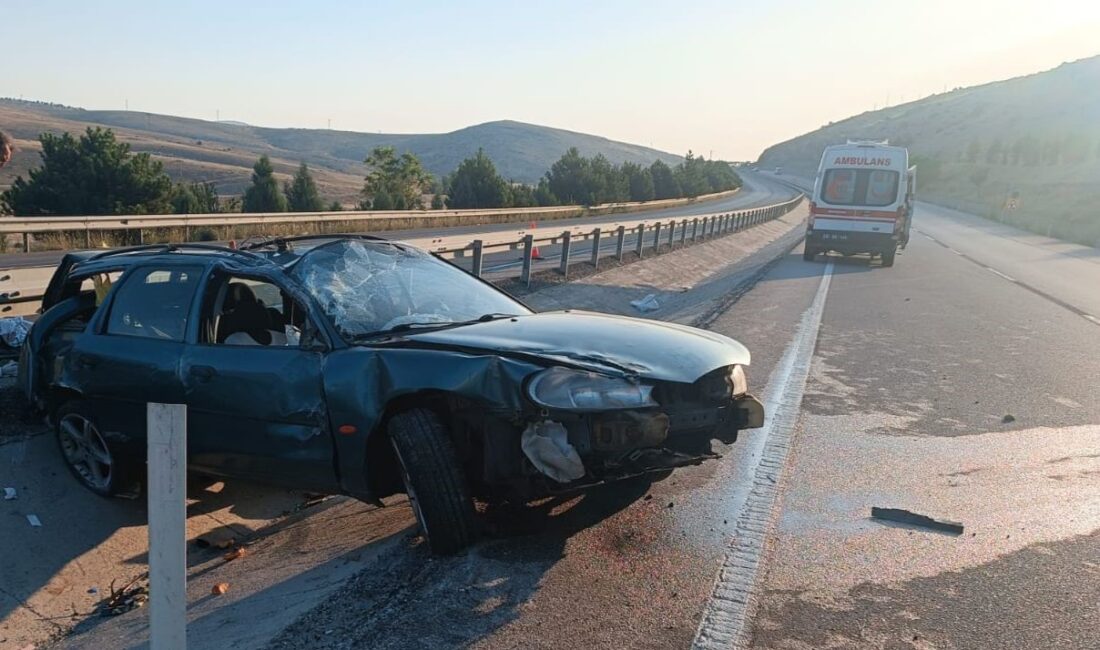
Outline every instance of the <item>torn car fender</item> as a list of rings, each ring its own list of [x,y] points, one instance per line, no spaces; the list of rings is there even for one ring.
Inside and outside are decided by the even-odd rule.
[[[388,405],[395,400],[418,393],[441,393],[473,401],[489,412],[519,415],[531,406],[524,401],[523,382],[530,374],[542,370],[544,366],[491,353],[482,354],[434,349],[355,347],[331,352],[326,358],[323,373],[331,427],[336,433],[336,461],[343,491],[361,498],[370,498],[367,450],[368,437],[379,430]],[[441,354],[450,356],[441,364]]]

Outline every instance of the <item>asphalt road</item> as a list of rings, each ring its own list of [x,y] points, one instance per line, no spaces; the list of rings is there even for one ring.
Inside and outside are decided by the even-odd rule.
[[[889,270],[858,257],[803,262],[798,247],[755,276],[752,287],[708,326],[745,343],[754,353],[749,379],[769,411],[767,427],[746,433],[715,462],[679,470],[661,482],[634,481],[513,511],[484,513],[493,535],[462,556],[431,559],[409,529],[413,516],[398,503],[380,524],[374,511],[341,517],[340,534],[363,536],[354,558],[360,572],[269,644],[276,648],[824,648],[1100,648],[1100,404],[1094,394],[1100,368],[1096,298],[1100,275],[1097,253],[921,206],[912,243]],[[900,508],[965,525],[960,537],[869,518],[871,506]],[[304,593],[312,587],[287,575],[279,578]],[[689,249],[650,261],[673,265]]]
[[[1081,315],[1100,280],[1096,252],[1045,240],[975,219],[949,220],[941,209],[921,207],[914,224],[931,238],[917,235],[893,269],[869,268],[861,261],[837,262],[796,433],[774,552],[767,565],[762,602],[753,630],[754,648],[857,647],[922,648],[1100,648],[1100,407],[1094,395],[1100,360],[1094,353],[1100,327]],[[964,535],[956,537],[869,520],[871,506],[903,508],[965,524]],[[1054,282],[1052,267],[1065,272]],[[1023,282],[1043,287],[1039,294]]]
[[[645,648],[696,647],[812,648],[1100,648],[1100,406],[1095,398],[1098,325],[1081,315],[1080,288],[1100,286],[1095,252],[1053,249],[1022,264],[1017,246],[1034,246],[1027,236],[980,221],[954,223],[923,207],[915,223],[942,243],[919,234],[890,270],[859,257],[805,263],[796,248],[710,327],[747,343],[754,355],[751,374],[765,397],[772,427],[745,435],[718,463],[680,470],[663,483],[627,485],[532,509],[513,537],[488,541],[464,557],[438,560],[411,553],[360,578],[277,640],[274,647],[314,647]],[[961,537],[870,519],[871,506],[900,508],[965,525]],[[955,246],[1009,253],[1001,272],[997,259],[979,261],[955,252]],[[1021,280],[1053,277],[1044,264],[1061,268],[1061,282],[1047,282],[1038,293]]]

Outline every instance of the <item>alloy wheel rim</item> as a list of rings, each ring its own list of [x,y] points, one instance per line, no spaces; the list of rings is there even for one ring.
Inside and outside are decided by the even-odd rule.
[[[94,424],[88,419],[78,414],[68,414],[59,422],[61,448],[66,460],[84,482],[90,486],[99,490],[106,490],[110,484],[113,473],[113,459],[105,441]]]

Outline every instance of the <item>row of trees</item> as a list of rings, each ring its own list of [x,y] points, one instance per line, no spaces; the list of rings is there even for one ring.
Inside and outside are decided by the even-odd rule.
[[[740,186],[741,180],[728,163],[696,157],[690,151],[681,163],[673,168],[659,160],[646,167],[630,162],[615,166],[602,153],[590,158],[582,156],[576,148],[570,148],[550,169],[535,187],[507,182],[497,171],[490,158],[480,148],[476,155],[463,161],[455,171],[445,179],[448,208],[522,207],[567,204],[593,205],[603,203],[689,197],[734,189]]]
[[[18,177],[10,189],[0,195],[0,210],[24,216],[247,212],[313,212],[327,209],[307,165],[302,163],[290,181],[279,184],[269,157],[261,156],[253,167],[251,182],[241,198],[222,199],[212,183],[173,183],[159,162],[146,153],[133,154],[128,144],[117,141],[110,129],[90,128],[81,136],[45,134],[40,135],[42,165],[29,171],[29,178]],[[431,208],[476,208],[521,207],[601,203],[689,197],[737,188],[742,183],[728,163],[694,156],[691,152],[673,168],[658,159],[648,167],[629,162],[617,166],[602,155],[586,158],[575,147],[568,150],[534,186],[505,181],[483,149],[464,161],[441,183],[425,170],[417,157],[385,146],[374,148],[364,162],[367,167],[359,208],[367,210],[404,210],[424,208],[423,197],[432,193]],[[341,210],[339,202],[331,202],[327,210]]]
[[[301,163],[295,174],[289,182],[284,182],[281,191],[274,173],[274,169],[268,157],[264,154],[254,165],[250,185],[246,190],[240,202],[241,212],[319,212],[327,209],[321,198],[314,180],[305,162]],[[330,211],[338,211],[343,208],[338,201],[334,201],[326,207]]]

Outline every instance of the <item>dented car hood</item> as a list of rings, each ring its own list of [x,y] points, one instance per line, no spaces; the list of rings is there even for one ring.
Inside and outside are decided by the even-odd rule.
[[[749,365],[750,352],[737,341],[712,332],[664,322],[580,311],[559,311],[517,316],[445,329],[403,335],[405,341],[417,344],[489,351],[505,356],[514,355],[536,357],[602,372],[629,375],[658,380],[691,383],[713,370],[734,364]]]

